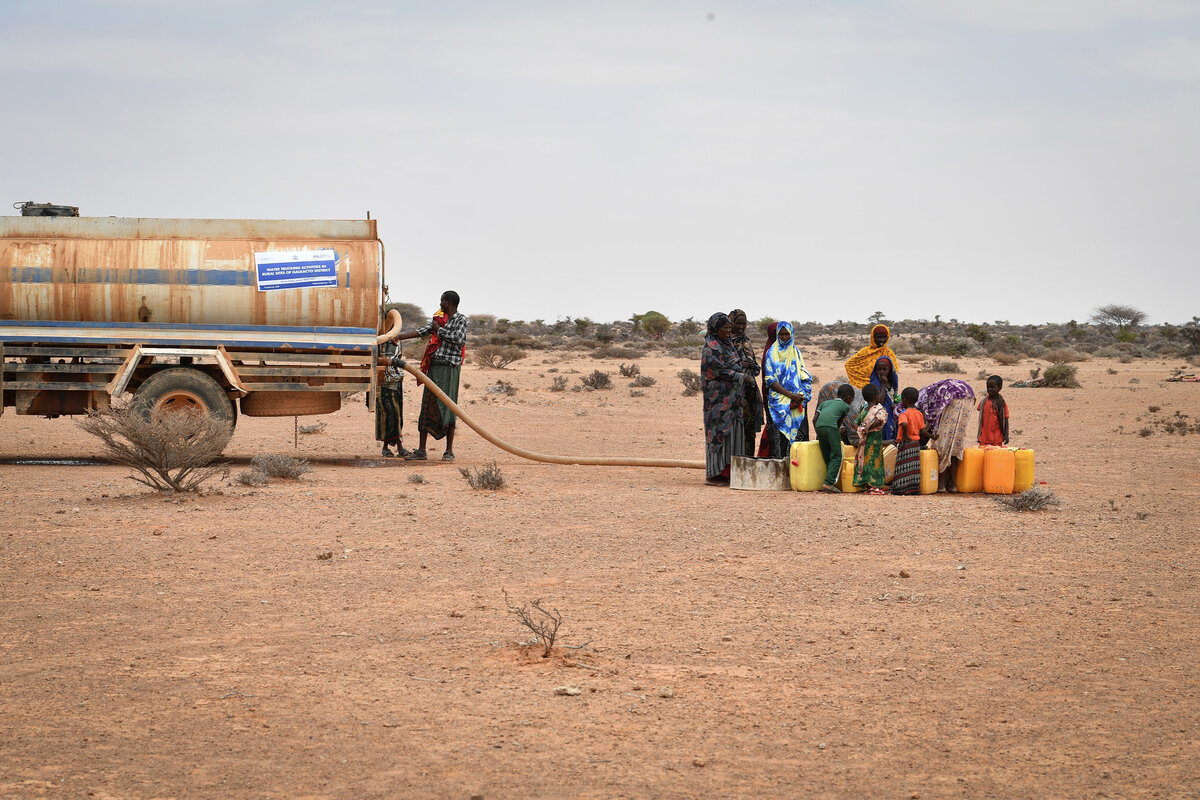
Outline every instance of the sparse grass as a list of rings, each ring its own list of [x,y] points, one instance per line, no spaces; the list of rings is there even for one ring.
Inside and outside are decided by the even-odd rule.
[[[271,478],[298,479],[303,475],[312,471],[307,461],[289,456],[270,454],[258,454],[251,459],[251,465]]]
[[[211,464],[222,452],[232,436],[232,428],[228,422],[191,409],[176,411],[148,410],[133,402],[123,405],[115,405],[107,411],[91,413],[77,424],[83,431],[99,439],[104,449],[104,457],[107,461],[136,470],[130,479],[161,492],[192,492],[198,490],[203,482],[227,471],[224,467]]]
[[[543,646],[543,658],[549,657],[556,639],[558,631],[563,621],[562,615],[555,609],[545,609],[540,598],[532,601],[528,605],[516,606],[512,605],[507,592],[502,589],[508,610],[516,616],[524,627],[533,633],[535,640]]]
[[[468,468],[460,468],[460,473],[472,488],[478,490],[499,490],[505,485],[505,480],[497,463],[493,460],[483,466],[472,469]]]
[[[685,368],[676,374],[684,387],[683,396],[693,396],[698,393],[702,389],[701,376],[690,369]]]
[[[1015,511],[1038,511],[1046,509],[1060,507],[1062,503],[1052,490],[1036,487],[1015,495],[999,495],[995,497],[996,501]]]
[[[612,382],[609,374],[600,370],[594,370],[591,374],[580,378],[580,382],[584,387],[595,390],[606,390],[612,388]]]
[[[639,376],[641,372],[639,367],[636,363],[627,365],[623,363],[618,366],[618,368],[622,377],[629,378],[634,378]]]

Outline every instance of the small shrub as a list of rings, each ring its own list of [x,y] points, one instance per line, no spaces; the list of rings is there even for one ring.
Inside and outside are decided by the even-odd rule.
[[[83,431],[98,438],[103,446],[106,461],[136,470],[130,479],[161,492],[196,492],[203,482],[227,470],[223,466],[212,465],[233,437],[230,422],[193,410],[165,411],[158,409],[148,411],[140,404],[133,402],[124,405],[115,405],[107,411],[91,413],[77,424]]]
[[[946,361],[934,359],[922,365],[920,372],[929,372],[955,374],[960,374],[964,372],[961,367],[957,362],[951,361]]]
[[[1069,348],[1058,348],[1047,351],[1040,357],[1054,364],[1062,364],[1087,360],[1086,356]]]
[[[852,343],[848,340],[842,337],[838,337],[829,342],[829,347],[836,353],[838,357],[845,357],[854,349]]]
[[[968,325],[966,330],[967,336],[981,344],[986,344],[992,339],[991,334],[984,328],[977,324],[972,323]]]
[[[1138,431],[1138,435],[1144,438],[1151,436],[1153,432],[1152,428],[1148,427],[1143,427]]]
[[[497,394],[509,396],[514,395],[517,391],[516,387],[504,380],[498,379],[495,384],[486,388],[485,391],[488,394]]]
[[[1018,354],[1002,351],[996,351],[991,354],[992,359],[1003,366],[1011,366],[1018,363],[1022,360],[1022,356]]]
[[[422,474],[418,473],[414,473],[408,477],[408,482],[415,484],[425,484],[429,482],[426,479]]]
[[[1156,405],[1149,405],[1148,410],[1152,413],[1156,413],[1161,410],[1161,407]]]
[[[1062,505],[1061,501],[1051,490],[1035,487],[1019,494],[1007,496],[1001,495],[995,497],[997,501],[1015,511],[1037,511],[1049,508],[1055,508]]]
[[[597,359],[611,359],[615,360],[624,359],[630,359],[632,360],[640,358],[644,353],[635,349],[623,347],[605,346],[592,351],[591,356]]]
[[[636,364],[631,364],[627,365],[623,363],[618,367],[621,376],[627,378],[633,378],[640,375],[640,367]]]
[[[553,382],[548,390],[552,392],[561,392],[565,390],[568,384],[568,379],[563,375],[558,375],[553,378]]]
[[[646,393],[638,389],[630,389],[630,393],[629,393],[631,397],[644,397]]]
[[[478,467],[473,470],[469,468],[460,468],[460,473],[472,488],[478,490],[497,490],[505,486],[505,480],[497,463],[493,460],[482,467]]]
[[[506,368],[510,364],[527,356],[526,351],[517,346],[490,344],[475,348],[473,355],[476,362],[483,366],[498,369]]]
[[[1077,367],[1067,364],[1057,364],[1046,368],[1044,375],[1044,386],[1055,388],[1079,388],[1080,385],[1076,378]]]
[[[563,619],[562,615],[555,609],[548,610],[542,606],[541,598],[534,600],[527,606],[515,606],[510,603],[508,595],[504,590],[505,603],[509,611],[517,617],[523,626],[533,633],[537,642],[543,645],[543,658],[549,657]]]
[[[631,384],[632,387],[642,388],[652,386],[656,384],[656,379],[650,376],[638,375]]]
[[[271,478],[264,472],[258,469],[244,470],[238,474],[235,479],[238,483],[249,486],[258,486],[268,484]]]
[[[596,390],[606,390],[612,388],[612,382],[609,374],[600,370],[594,370],[591,374],[580,378],[580,382],[584,387]]]
[[[251,459],[251,465],[272,478],[297,479],[312,470],[307,461],[288,456],[269,454],[258,454]]]
[[[702,387],[701,377],[698,373],[686,368],[677,373],[677,376],[683,385],[684,389],[683,396],[693,396],[698,393]]]
[[[303,435],[309,435],[323,432],[327,426],[325,422],[317,422],[317,423],[305,425],[299,425],[298,428],[299,433]]]

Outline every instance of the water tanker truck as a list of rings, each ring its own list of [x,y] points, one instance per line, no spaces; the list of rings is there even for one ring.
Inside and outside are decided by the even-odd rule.
[[[78,415],[109,407],[112,400],[126,394],[150,408],[194,408],[235,424],[239,416],[282,416],[322,414],[339,410],[343,394],[368,390],[375,397],[377,344],[399,330],[400,316],[393,311],[386,321],[388,332],[380,336],[384,252],[373,220],[278,220],[79,217],[74,207],[21,203],[22,216],[0,217],[0,415],[8,407],[23,415]]]

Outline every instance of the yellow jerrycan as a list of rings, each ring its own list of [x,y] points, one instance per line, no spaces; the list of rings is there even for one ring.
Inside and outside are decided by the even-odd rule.
[[[1013,489],[1013,493],[1020,493],[1032,488],[1034,484],[1035,455],[1033,449],[1019,448],[1014,451],[1015,471]]]
[[[921,449],[920,454],[920,494],[924,495],[936,493],[938,489],[939,464],[937,451],[932,449]]]
[[[800,441],[792,444],[790,452],[790,482],[792,490],[801,491],[817,491],[823,483],[827,467],[821,453],[819,443],[815,441]]]
[[[888,445],[883,448],[882,456],[884,465],[884,476],[885,484],[890,484],[894,477],[897,452],[895,445]]]
[[[1015,473],[1015,462],[1014,451],[1008,448],[994,447],[986,450],[984,454],[984,491],[989,494],[1011,494],[1013,490]]]
[[[961,493],[974,493],[983,491],[984,450],[980,448],[966,448],[958,466],[955,479],[957,491]]]
[[[854,464],[856,455],[856,448],[848,444],[843,444],[843,460],[839,480],[839,487],[843,493],[853,493],[858,492],[861,490],[853,484]]]

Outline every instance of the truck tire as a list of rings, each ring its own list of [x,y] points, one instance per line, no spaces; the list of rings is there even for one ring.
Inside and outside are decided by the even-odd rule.
[[[235,420],[235,409],[225,389],[214,379],[200,370],[188,367],[174,367],[155,372],[140,385],[134,394],[134,400],[148,410],[158,409],[169,410],[195,409],[227,422],[232,430]]]
[[[341,396],[339,392],[321,391],[256,391],[248,394],[240,399],[241,411],[244,415],[260,417],[313,415],[337,412],[341,406]]]

